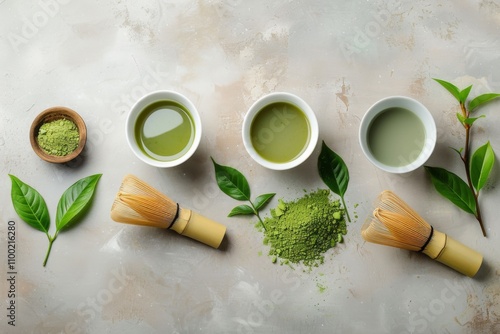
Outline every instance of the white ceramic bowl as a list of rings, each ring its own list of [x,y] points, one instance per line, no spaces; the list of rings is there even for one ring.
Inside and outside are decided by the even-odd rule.
[[[134,104],[129,113],[126,124],[126,135],[129,146],[135,155],[144,162],[152,166],[159,167],[172,167],[180,165],[191,157],[195,152],[201,140],[202,128],[201,120],[197,110],[193,103],[187,98],[181,94],[173,91],[166,91],[156,91],[144,96]],[[187,152],[175,160],[167,161],[160,161],[153,158],[148,155],[141,150],[137,142],[135,135],[135,126],[137,119],[143,110],[148,106],[159,101],[173,101],[183,106],[190,114],[194,123],[194,129],[195,133],[194,140]]]
[[[314,112],[306,102],[297,96],[286,92],[275,92],[262,97],[251,106],[244,119],[242,131],[243,142],[246,149],[250,156],[258,163],[264,167],[275,170],[285,170],[293,168],[301,164],[311,155],[315,148],[319,137],[319,126]],[[280,163],[267,160],[260,155],[253,146],[250,134],[251,126],[254,119],[258,112],[268,105],[280,102],[291,104],[295,106],[303,112],[309,124],[309,140],[304,150],[296,157],[291,161]]]
[[[423,165],[431,155],[435,147],[437,134],[435,122],[431,114],[425,106],[419,102],[411,98],[403,96],[395,96],[382,99],[371,106],[365,114],[361,122],[359,133],[359,141],[363,152],[370,162],[382,170],[392,173],[404,173],[412,171]],[[425,132],[425,141],[422,149],[415,160],[404,165],[396,167],[385,164],[376,159],[371,152],[368,141],[368,135],[370,127],[373,121],[380,113],[389,108],[395,107],[403,108],[413,112],[423,123]]]

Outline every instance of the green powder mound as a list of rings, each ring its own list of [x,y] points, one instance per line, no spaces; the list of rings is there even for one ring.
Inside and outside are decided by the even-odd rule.
[[[271,210],[271,217],[267,217],[263,222],[267,230],[263,230],[265,237],[263,243],[270,246],[269,254],[275,263],[279,258],[281,264],[302,264],[310,268],[318,266],[324,262],[324,253],[338,243],[343,241],[343,237],[347,232],[346,223],[344,217],[344,210],[338,200],[330,201],[330,190],[320,189],[310,193],[295,201],[287,202],[280,200],[278,206]]]
[[[37,139],[38,144],[43,151],[50,155],[59,156],[65,156],[75,151],[79,143],[79,132],[77,127],[74,122],[66,119],[60,119],[45,123],[39,128]]]

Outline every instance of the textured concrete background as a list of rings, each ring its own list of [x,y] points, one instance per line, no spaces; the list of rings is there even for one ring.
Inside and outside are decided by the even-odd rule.
[[[438,146],[428,163],[462,173],[462,167],[451,147],[463,146],[463,132],[454,114],[458,111],[453,97],[430,78],[447,79],[462,88],[474,84],[471,96],[500,90],[500,5],[494,1],[274,1],[212,0],[82,1],[54,0],[24,1],[0,0],[0,12],[0,292],[1,297],[0,329],[2,333],[477,333],[500,333],[500,279],[498,205],[500,198],[498,165],[481,199],[488,238],[483,238],[476,221],[437,194],[423,168],[406,175],[391,175],[375,169],[362,154],[357,138],[359,123],[366,109],[380,98],[403,94],[420,100],[433,114],[438,128]],[[280,198],[291,200],[323,185],[315,168],[320,146],[304,165],[286,172],[269,171],[254,163],[244,150],[241,135],[242,120],[250,105],[263,94],[276,91],[294,92],[310,104],[319,119],[321,139],[345,159],[352,177],[346,197],[349,208],[357,217],[349,225],[345,243],[327,253],[325,263],[310,273],[271,263],[252,217],[226,218],[227,214],[237,203],[218,190],[209,156],[222,164],[236,167],[247,176],[254,195],[272,191],[278,193],[270,207]],[[161,88],[182,92],[198,107],[203,123],[203,140],[196,154],[184,165],[167,170],[150,167],[139,161],[127,147],[124,129],[128,109],[142,95]],[[469,279],[421,255],[363,242],[359,232],[377,194],[386,188],[395,191],[441,231],[482,252],[488,265],[478,278]],[[118,224],[109,219],[110,207],[123,176],[130,172],[148,181],[182,204],[228,226],[229,246],[224,250],[215,250],[165,231]],[[103,173],[91,211],[78,226],[59,235],[46,268],[41,267],[48,242],[45,236],[22,222],[11,205],[9,172],[36,188],[45,197],[54,223],[56,203],[64,190],[81,177],[96,173]],[[83,158],[65,167],[42,162],[30,148],[28,133],[32,121],[43,109],[60,104],[78,111],[87,123],[89,138]],[[500,102],[494,102],[481,110],[487,117],[475,123],[473,147],[488,141],[500,152]],[[6,241],[9,221],[16,222],[16,327],[8,325],[9,290]]]

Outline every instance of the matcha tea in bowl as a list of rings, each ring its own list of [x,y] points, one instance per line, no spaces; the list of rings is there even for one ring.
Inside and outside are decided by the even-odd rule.
[[[378,168],[391,173],[404,173],[413,171],[423,165],[431,155],[436,143],[436,127],[433,117],[427,108],[417,100],[403,96],[393,96],[378,101],[369,108],[362,119],[359,131],[359,140],[361,148],[368,160]]]
[[[180,165],[191,157],[195,152],[200,142],[202,130],[201,120],[196,108],[190,100],[177,92],[164,90],[153,92],[139,99],[132,108],[127,118],[126,133],[128,144],[135,155],[141,160],[152,166],[159,167],[172,167]]]
[[[315,148],[319,137],[319,126],[314,112],[306,102],[297,96],[289,93],[281,92],[276,92],[264,96],[258,100],[251,106],[244,119],[242,133],[244,146],[251,157],[258,163],[264,167],[275,170],[285,170],[293,168],[301,164],[311,155]]]

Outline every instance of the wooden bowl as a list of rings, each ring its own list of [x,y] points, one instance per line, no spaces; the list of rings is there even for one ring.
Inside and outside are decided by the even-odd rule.
[[[82,151],[86,143],[87,133],[85,122],[83,120],[80,115],[71,109],[61,106],[57,106],[45,110],[36,117],[33,122],[30,129],[30,140],[32,148],[39,157],[46,161],[53,163],[65,163],[70,161],[77,157]],[[36,140],[40,127],[45,123],[59,119],[67,119],[73,122],[77,126],[79,133],[79,146],[71,153],[64,156],[57,156],[46,153],[39,145],[37,139]]]

